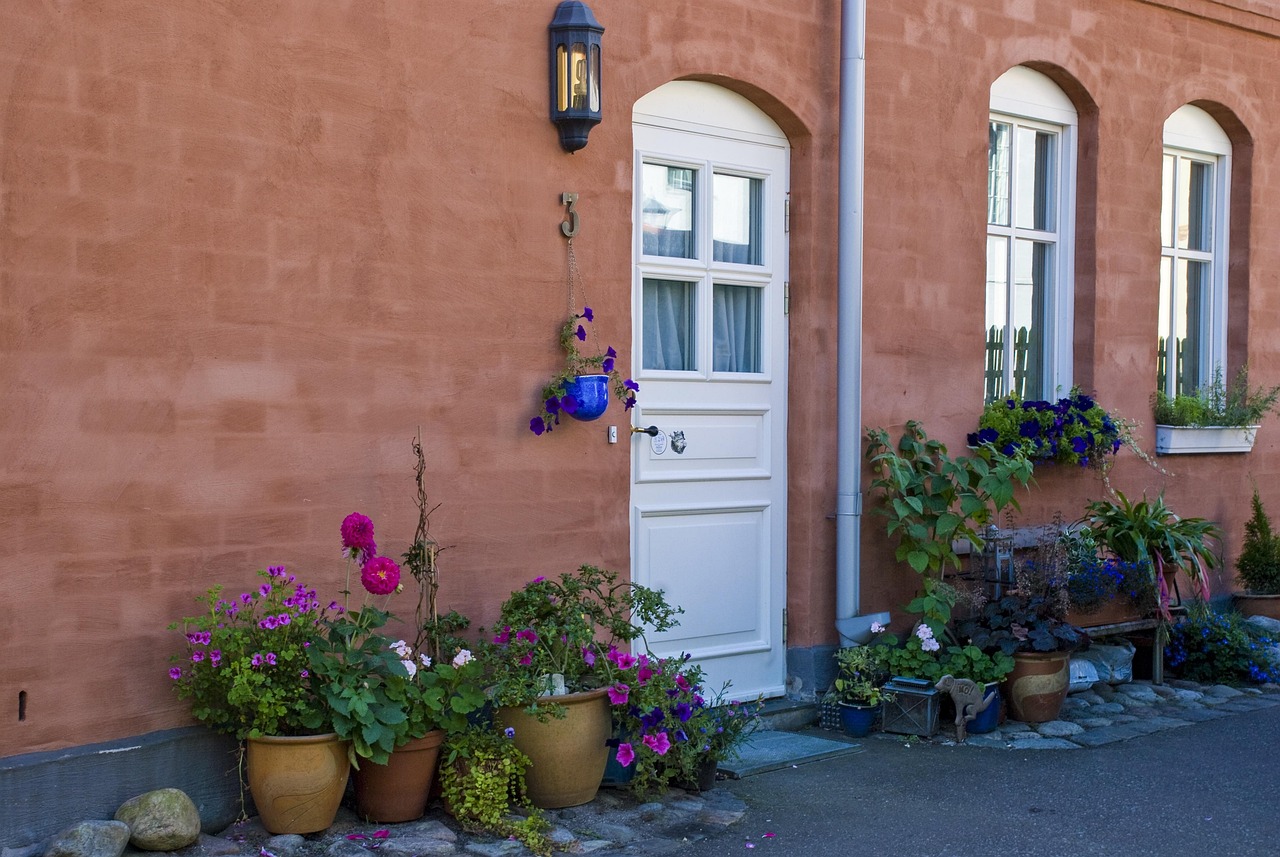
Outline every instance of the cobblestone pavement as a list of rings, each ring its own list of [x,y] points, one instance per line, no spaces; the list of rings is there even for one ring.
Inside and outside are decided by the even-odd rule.
[[[1088,690],[1068,695],[1058,720],[1037,724],[1007,721],[990,733],[968,736],[966,746],[1020,750],[1066,750],[1100,746],[1163,730],[1185,727],[1194,723],[1226,717],[1233,713],[1280,705],[1280,685],[1264,685],[1259,688],[1234,688],[1224,685],[1204,685],[1182,680],[1172,680],[1162,686],[1140,680],[1114,686],[1098,681]],[[939,743],[954,743],[954,723],[943,722],[938,734],[929,740]],[[876,732],[875,737],[884,740],[904,740],[905,736]]]

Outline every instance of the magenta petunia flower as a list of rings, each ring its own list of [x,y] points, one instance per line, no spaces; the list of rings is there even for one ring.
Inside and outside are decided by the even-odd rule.
[[[659,756],[664,756],[671,746],[670,739],[666,731],[662,731],[654,735],[646,735],[643,739],[643,743],[651,750]]]
[[[386,557],[372,557],[364,565],[361,572],[361,581],[367,591],[375,595],[385,595],[394,592],[399,584],[401,575],[399,566],[392,560]]]
[[[516,637],[519,640],[531,643],[537,643],[538,637],[535,631],[531,629],[525,629],[517,632]]]
[[[634,760],[635,756],[633,748],[630,743],[620,743],[615,757],[618,763],[624,767],[629,767]]]
[[[608,688],[608,694],[611,704],[616,705],[623,705],[627,703],[629,699],[629,687],[627,684],[619,683]]]
[[[584,661],[588,667],[594,667],[597,659],[595,652],[590,647],[584,646],[582,649],[582,656]]]
[[[637,674],[637,678],[641,685],[645,684],[651,679],[654,674],[653,670],[646,662],[639,667]]]
[[[523,666],[527,666],[531,665],[532,661],[532,657],[531,653],[527,653],[519,660],[519,664]]]
[[[510,626],[504,626],[502,632],[496,635],[493,640],[494,644],[507,645],[510,639]]]

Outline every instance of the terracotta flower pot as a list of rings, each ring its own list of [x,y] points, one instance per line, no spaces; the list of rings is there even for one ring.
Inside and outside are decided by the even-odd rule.
[[[1001,691],[1007,700],[1010,716],[1016,720],[1033,723],[1045,722],[1056,719],[1068,692],[1070,680],[1069,666],[1070,652],[1018,652],[1013,655],[1015,668],[1006,678]]]
[[[274,736],[247,739],[247,778],[250,791],[264,827],[273,834],[303,834],[321,831],[331,826],[345,790],[350,770],[346,744],[338,740],[336,733],[312,736]]]
[[[1106,602],[1095,611],[1091,613],[1084,613],[1074,610],[1068,611],[1065,618],[1068,623],[1083,628],[1117,624],[1142,618],[1137,609],[1133,607],[1126,598],[1115,598]]]
[[[369,821],[383,823],[407,822],[419,818],[425,813],[435,775],[440,748],[446,733],[438,728],[420,738],[412,740],[394,750],[385,764],[376,764],[369,760],[363,760],[353,775],[357,814]]]
[[[1236,609],[1245,617],[1257,615],[1273,619],[1280,620],[1280,595],[1257,595],[1247,592],[1232,593]]]
[[[611,719],[606,690],[602,689],[546,698],[540,702],[564,706],[566,714],[563,718],[550,718],[544,723],[517,707],[503,707],[498,710],[497,719],[501,725],[515,728],[514,743],[532,762],[526,776],[528,797],[535,806],[546,809],[576,806],[592,801],[599,789],[610,751],[606,743],[611,733]]]

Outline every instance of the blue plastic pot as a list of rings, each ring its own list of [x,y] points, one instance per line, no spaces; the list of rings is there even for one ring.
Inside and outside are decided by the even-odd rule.
[[[864,737],[870,733],[879,712],[879,706],[872,706],[854,705],[841,702],[839,707],[842,726],[846,734],[852,737]]]
[[[609,399],[609,375],[598,374],[594,375],[580,375],[565,384],[565,395],[574,397],[578,404],[577,409],[569,415],[579,421],[591,421],[599,418],[606,411]]]
[[[988,707],[977,715],[974,719],[967,724],[966,728],[967,734],[982,734],[994,731],[998,725],[1001,705],[1001,700],[998,684],[988,684],[984,694],[994,691],[995,695]]]

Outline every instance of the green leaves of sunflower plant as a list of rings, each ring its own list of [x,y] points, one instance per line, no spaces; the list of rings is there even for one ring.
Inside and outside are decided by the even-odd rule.
[[[1015,491],[1032,483],[1033,465],[1019,450],[1008,456],[987,443],[974,448],[970,455],[951,458],[944,443],[929,439],[919,421],[909,421],[895,446],[884,429],[865,429],[867,445],[865,456],[874,477],[870,485],[882,497],[876,511],[887,519],[886,534],[898,541],[895,557],[925,577],[921,594],[906,609],[923,614],[925,622],[940,636],[949,620],[955,596],[949,587],[940,586],[945,567],[961,568],[955,542],[968,542],[976,548],[981,546],[980,531],[1005,507],[1020,508]]]

